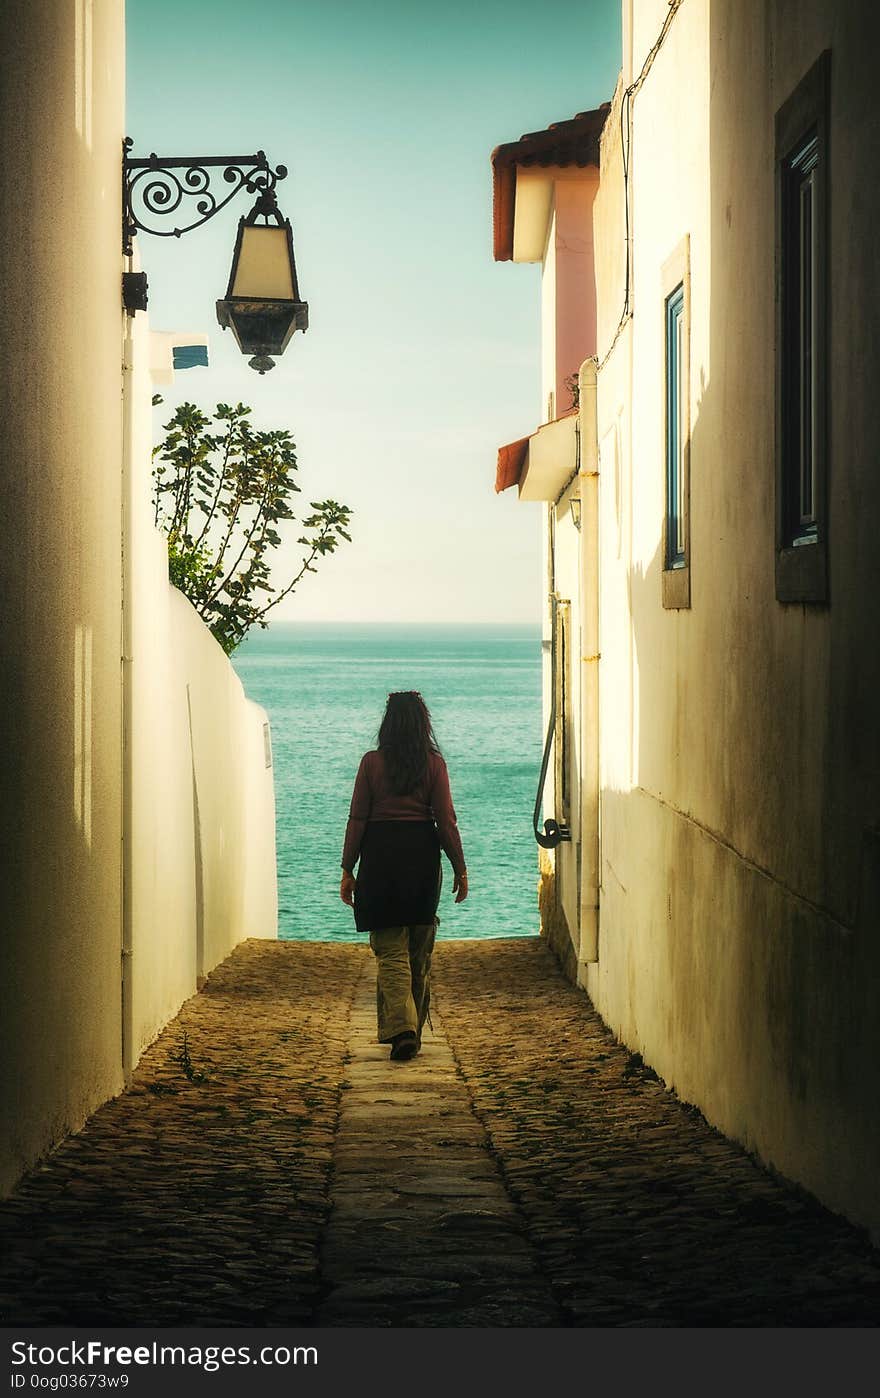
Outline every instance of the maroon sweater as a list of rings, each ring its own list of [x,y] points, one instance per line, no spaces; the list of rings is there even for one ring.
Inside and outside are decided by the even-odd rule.
[[[367,822],[393,820],[436,821],[442,847],[450,861],[456,875],[465,871],[465,864],[455,811],[453,807],[446,764],[439,753],[431,754],[426,782],[414,793],[399,795],[392,792],[386,775],[384,759],[380,750],[373,750],[366,753],[361,760],[354,786],[341,863],[344,870],[351,873],[358,858]]]

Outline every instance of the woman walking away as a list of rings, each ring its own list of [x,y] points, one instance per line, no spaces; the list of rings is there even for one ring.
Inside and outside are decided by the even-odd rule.
[[[467,873],[445,764],[433,733],[430,714],[418,691],[391,692],[378,735],[378,748],[365,753],[358,768],[344,842],[340,896],[353,909],[358,932],[369,932],[371,947],[377,959],[378,1042],[391,1044],[391,1059],[410,1059],[420,1050],[422,1030],[430,1005],[430,971],[441,882],[440,851],[442,846],[453,868],[455,903],[463,902],[468,892]]]

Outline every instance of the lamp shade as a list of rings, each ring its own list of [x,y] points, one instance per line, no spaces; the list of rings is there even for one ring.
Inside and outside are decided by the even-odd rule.
[[[223,328],[230,328],[242,352],[254,356],[250,364],[262,374],[274,365],[270,355],[281,355],[296,329],[306,330],[308,323],[308,305],[300,300],[294,259],[291,224],[276,209],[262,210],[258,202],[254,210],[240,221],[226,298],[217,302],[217,318]],[[267,219],[263,224],[255,221],[258,215]]]
[[[230,295],[234,298],[260,298],[294,300],[294,275],[290,226],[248,225],[242,222],[231,279]]]

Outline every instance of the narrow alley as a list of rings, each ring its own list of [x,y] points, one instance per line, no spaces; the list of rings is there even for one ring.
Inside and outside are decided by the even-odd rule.
[[[104,1106],[0,1204],[0,1324],[264,1326],[871,1326],[880,1320],[880,1258],[863,1234],[763,1168],[711,1128],[610,1035],[582,993],[569,986],[539,938],[440,943],[435,960],[436,1014],[420,1058],[393,1064],[374,1037],[372,956],[354,944],[246,942],[222,963],[143,1057],[127,1091]]]

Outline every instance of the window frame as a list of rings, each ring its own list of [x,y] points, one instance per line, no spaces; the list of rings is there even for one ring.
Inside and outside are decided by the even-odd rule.
[[[828,234],[830,50],[824,51],[775,115],[775,173],[776,209],[775,274],[776,348],[775,444],[775,585],[778,602],[826,604],[829,600],[828,551]],[[803,274],[804,190],[810,185],[809,220],[811,253],[808,286]],[[804,520],[804,440],[809,439],[811,518]],[[809,385],[803,370],[804,345],[809,336]],[[806,431],[804,408],[808,392],[809,410]],[[805,327],[804,312],[808,305],[810,323]]]
[[[685,235],[662,267],[663,328],[663,469],[664,474],[662,548],[662,604],[665,609],[688,609],[691,605],[691,488],[690,333],[691,304],[689,235]],[[671,411],[674,387],[670,374],[670,323],[672,303],[680,296],[682,309],[677,317],[676,363],[678,394],[678,411],[673,423]],[[674,519],[678,520],[684,548],[672,555],[670,529]],[[674,433],[677,447],[674,463],[672,447]],[[672,500],[673,476],[678,487]]]

